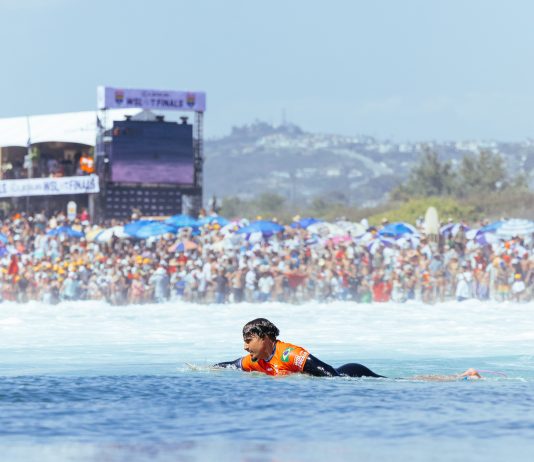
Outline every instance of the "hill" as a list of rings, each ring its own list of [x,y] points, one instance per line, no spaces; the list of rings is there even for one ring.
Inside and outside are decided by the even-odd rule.
[[[234,127],[230,135],[221,138],[207,140],[205,145],[204,185],[206,198],[214,196],[221,198],[233,196],[243,199],[251,199],[269,191],[284,196],[291,203],[297,206],[307,204],[313,199],[319,197],[335,197],[338,202],[366,207],[372,207],[385,202],[390,191],[405,180],[413,166],[418,162],[425,146],[437,152],[442,160],[450,160],[454,163],[481,150],[488,150],[501,155],[512,173],[526,173],[531,183],[534,176],[534,141],[528,140],[516,143],[506,143],[495,141],[472,141],[397,143],[388,141],[380,141],[372,137],[308,133],[297,126],[288,124],[276,127],[262,121],[242,127]]]

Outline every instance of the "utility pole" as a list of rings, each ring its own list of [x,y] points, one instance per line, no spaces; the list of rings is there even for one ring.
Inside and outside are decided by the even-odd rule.
[[[28,170],[28,179],[31,179],[33,176],[33,161],[31,153],[31,129],[29,116],[27,116],[27,128],[28,132],[27,149],[27,153],[25,157],[24,167]],[[30,199],[28,195],[26,198],[26,211],[29,212]]]

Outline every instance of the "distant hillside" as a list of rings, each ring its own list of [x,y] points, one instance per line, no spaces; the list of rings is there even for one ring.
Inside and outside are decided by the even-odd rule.
[[[296,205],[303,204],[316,197],[333,195],[339,201],[366,207],[373,206],[384,202],[389,191],[404,180],[413,166],[418,162],[424,146],[428,146],[439,153],[442,160],[450,159],[454,162],[469,154],[475,153],[483,149],[498,152],[505,158],[508,168],[515,173],[524,172],[534,179],[534,141],[515,143],[483,142],[478,141],[437,143],[431,142],[409,143],[402,144],[379,140],[366,136],[349,136],[307,133],[293,124],[274,127],[262,121],[248,126],[234,128],[229,136],[205,141],[205,171],[204,182],[206,199],[214,195],[220,198],[234,196],[250,199],[264,192],[273,192],[283,196]]]

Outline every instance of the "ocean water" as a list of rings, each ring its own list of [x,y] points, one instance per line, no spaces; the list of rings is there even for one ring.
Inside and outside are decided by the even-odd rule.
[[[349,302],[295,306],[275,303],[201,306],[179,303],[118,307],[92,302],[64,303],[56,306],[0,304],[0,459],[39,461],[185,461],[208,460],[233,461],[383,460],[441,461],[464,460],[531,460],[534,449],[534,304],[503,304],[470,301],[429,306],[417,303],[361,305]],[[314,378],[301,375],[275,378],[232,370],[213,371],[208,365],[242,356],[241,325],[256,317],[267,317],[281,329],[280,339],[306,347],[315,356],[335,366],[359,361],[389,379]],[[470,367],[487,370],[483,381],[428,382],[409,378],[421,374],[452,374]]]

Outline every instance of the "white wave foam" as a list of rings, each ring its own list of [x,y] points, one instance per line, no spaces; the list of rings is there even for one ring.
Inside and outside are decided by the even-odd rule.
[[[101,302],[74,302],[51,306],[36,303],[24,305],[3,303],[1,313],[7,317],[0,321],[0,360],[9,362],[20,360],[35,364],[63,361],[73,363],[131,363],[137,361],[149,363],[211,362],[234,359],[242,355],[241,326],[254,317],[267,317],[280,327],[281,339],[304,346],[323,360],[354,360],[365,358],[449,357],[521,355],[534,350],[534,304],[503,304],[469,301],[461,303],[452,302],[430,306],[418,303],[396,304],[357,304],[350,302],[322,304],[316,302],[298,306],[278,303],[253,304],[197,305],[178,303],[115,307]]]
[[[19,318],[15,317],[11,317],[4,319],[0,319],[0,326],[11,326],[21,324],[22,322]]]

